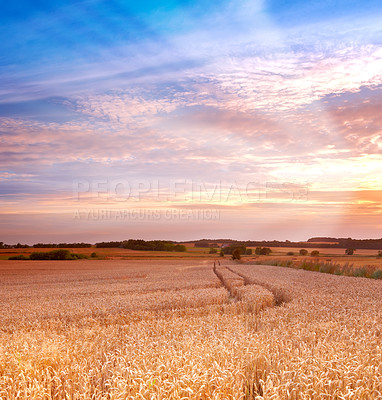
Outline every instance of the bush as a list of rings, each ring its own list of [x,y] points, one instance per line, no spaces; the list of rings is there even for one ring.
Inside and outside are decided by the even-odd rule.
[[[348,255],[353,255],[355,250],[356,249],[349,248],[345,250],[345,254]]]
[[[377,270],[373,272],[372,277],[374,279],[382,279],[382,270]]]
[[[91,254],[91,258],[96,258],[97,256],[96,252],[92,252]]]
[[[69,250],[59,249],[61,250],[55,250],[48,252],[35,252],[31,253],[30,258],[32,260],[65,260],[72,259],[71,254]]]
[[[329,263],[324,263],[326,264],[321,264],[319,267],[319,272],[326,273],[334,273],[334,269],[335,271],[333,264]]]
[[[54,250],[50,252],[51,258],[51,259],[58,260],[65,260],[72,259],[72,256],[69,250],[62,249],[58,250]]]
[[[305,249],[300,249],[299,254],[302,256],[306,256],[308,253],[309,252]]]
[[[317,250],[315,250],[311,252],[311,256],[314,257],[318,257],[319,255],[319,251]]]
[[[174,251],[177,252],[184,252],[186,251],[186,247],[187,246],[178,244],[174,246]]]
[[[287,254],[285,255],[292,256],[294,255],[294,252],[287,252]]]
[[[224,251],[222,250],[220,250],[220,257],[224,257]]]
[[[307,261],[303,261],[301,265],[301,268],[305,270],[310,270],[310,265]]]
[[[59,250],[53,250],[49,252],[34,252],[30,254],[30,259],[33,260],[66,260],[85,259],[88,257],[82,254],[75,254],[70,253],[70,251],[65,249],[61,249]]]
[[[252,249],[248,248],[250,249],[246,249],[245,255],[252,255]]]
[[[209,250],[209,254],[216,254],[217,253],[217,249],[215,248],[210,248]]]
[[[364,268],[358,268],[354,270],[353,275],[353,276],[358,277],[366,277],[366,269]]]
[[[50,254],[49,253],[51,252],[34,252],[30,254],[30,259],[33,260],[48,260],[52,259]]]
[[[23,255],[15,255],[17,256],[12,256],[7,259],[9,260],[29,260],[30,258]]]
[[[71,258],[67,258],[70,260],[79,259],[88,259],[88,256],[87,256],[83,254],[73,254],[75,253],[71,254]]]
[[[378,257],[382,257],[382,251],[378,251]]]

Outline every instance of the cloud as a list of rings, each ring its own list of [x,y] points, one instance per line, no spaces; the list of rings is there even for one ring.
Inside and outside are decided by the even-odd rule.
[[[99,2],[100,8],[81,25],[76,24],[93,7],[87,2],[77,2],[78,14],[74,14],[76,5],[60,8],[60,13],[47,23],[45,34],[40,23],[47,15],[34,13],[25,24],[25,32],[21,31],[20,21],[0,29],[19,32],[15,37],[9,35],[16,51],[5,52],[0,69],[0,191],[11,212],[19,212],[28,205],[37,212],[72,210],[71,193],[73,179],[105,180],[124,179],[145,182],[161,178],[165,186],[178,179],[202,181],[207,185],[251,182],[296,185],[307,185],[314,196],[304,205],[283,205],[274,199],[250,209],[265,215],[251,218],[251,223],[275,232],[278,217],[286,231],[294,216],[301,222],[301,229],[308,233],[306,220],[314,216],[316,226],[326,225],[320,221],[329,203],[334,222],[349,203],[361,204],[357,212],[378,212],[377,202],[366,195],[360,199],[350,194],[359,189],[378,189],[380,178],[382,83],[382,51],[378,18],[305,22],[296,26],[277,25],[278,18],[267,12],[263,1],[225,2],[210,6],[208,13],[202,12],[202,4],[194,3],[166,11],[167,19],[156,18],[136,5],[134,12],[118,1],[110,3]],[[248,210],[235,199],[232,203],[245,223]],[[234,220],[233,214],[219,227],[227,229]],[[31,42],[30,53],[22,55],[28,36]],[[78,44],[68,27],[80,34]],[[103,17],[97,12],[104,8],[108,13]],[[168,203],[180,206],[181,202],[173,200]],[[130,24],[127,30],[122,22]]]

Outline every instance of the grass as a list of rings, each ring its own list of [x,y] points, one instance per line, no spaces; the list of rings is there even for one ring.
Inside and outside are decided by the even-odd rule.
[[[0,399],[88,399],[103,400],[132,399],[174,400],[273,399],[327,399],[344,398],[352,400],[379,399],[382,388],[381,357],[382,281],[316,273],[308,270],[236,263],[226,260],[202,259],[179,258],[163,260],[104,260],[0,262]]]
[[[267,259],[254,261],[250,261],[249,264],[269,265],[300,269],[317,272],[340,275],[378,279],[382,279],[382,270],[380,266],[376,265],[372,265],[356,266],[352,263],[347,262],[345,263],[340,263],[333,261],[325,261],[318,259],[302,259],[298,260],[278,259]]]

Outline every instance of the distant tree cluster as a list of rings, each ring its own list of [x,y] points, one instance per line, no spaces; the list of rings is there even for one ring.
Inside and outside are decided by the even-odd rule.
[[[130,249],[135,250],[160,251],[173,251],[182,252],[186,251],[186,247],[184,245],[176,244],[172,243],[174,242],[159,240],[148,241],[140,240],[130,239],[122,243],[122,248]]]
[[[37,248],[90,248],[92,245],[89,243],[80,242],[72,243],[37,243],[30,246],[26,244],[17,243],[16,245],[11,245],[3,243],[5,242],[0,242],[0,249],[9,249],[30,248],[30,247]]]
[[[194,247],[197,247],[206,248],[210,247],[209,241],[205,240],[199,240],[194,243]]]
[[[240,259],[242,255],[251,255],[252,253],[252,249],[248,249],[244,246],[238,246],[234,244],[232,244],[221,249],[220,255],[223,256],[227,254],[232,256],[233,259]]]
[[[26,244],[17,243],[16,245],[11,245],[3,243],[5,242],[0,242],[0,249],[5,249],[22,248],[29,248],[30,246]]]
[[[194,242],[196,247],[209,247],[214,243],[218,242],[224,245],[230,245],[250,247],[286,247],[299,248],[303,247],[310,248],[341,248],[348,249],[346,248],[361,249],[382,249],[382,239],[363,239],[341,238],[319,237],[311,238],[306,242],[279,241],[275,240],[271,241],[238,241],[231,239],[204,239]]]
[[[122,246],[123,241],[111,241],[107,242],[102,242],[96,243],[96,247],[99,248],[121,248]]]
[[[147,251],[166,251],[185,252],[186,250],[186,246],[180,244],[176,244],[170,241],[159,240],[147,241],[140,239],[128,239],[130,240],[120,241],[104,242],[96,243],[96,248],[121,248],[134,250]]]
[[[382,248],[382,239],[362,239],[342,238],[318,237],[308,239],[308,242],[313,245],[317,245],[316,247],[333,247],[349,249],[378,249]],[[338,243],[336,244],[325,244],[325,242],[330,243]],[[319,243],[313,243],[315,242],[321,242]]]
[[[211,242],[207,240],[203,239],[195,242],[194,243],[194,247],[209,248],[219,248],[219,244],[215,242]]]
[[[326,243],[335,243],[339,241],[341,239],[329,237],[313,237],[308,239],[307,242],[311,242]],[[345,240],[351,240],[353,239],[349,238]]]
[[[232,244],[232,245],[222,248],[222,252],[223,251],[225,255],[232,255],[235,250],[237,249],[239,250],[241,255],[244,255],[246,252],[246,247],[242,245],[238,245]]]
[[[33,248],[90,248],[92,245],[88,243],[78,242],[80,243],[38,243],[33,245]]]
[[[33,252],[27,257],[23,255],[14,256],[7,258],[10,260],[74,260],[88,258],[85,255],[72,253],[68,250],[64,249],[54,250],[47,252]]]
[[[268,255],[272,252],[270,248],[266,247],[256,247],[255,252],[256,255]]]

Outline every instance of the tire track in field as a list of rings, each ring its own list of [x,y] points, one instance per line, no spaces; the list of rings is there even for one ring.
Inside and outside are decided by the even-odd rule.
[[[272,293],[274,297],[275,302],[275,306],[280,306],[291,301],[292,300],[289,293],[287,293],[283,290],[271,284],[264,283],[257,280],[255,278],[249,277],[242,273],[235,271],[230,267],[226,266],[227,269],[233,273],[236,274],[242,278],[243,278],[245,286],[246,285],[257,285],[262,287],[266,289]]]
[[[213,270],[216,275],[219,279],[223,287],[228,291],[230,295],[230,299],[234,301],[239,301],[235,288],[237,287],[244,286],[244,279],[234,272],[229,270],[218,261],[214,261],[214,265]]]
[[[223,286],[230,294],[230,299],[234,302],[240,302],[243,310],[250,313],[257,312],[266,307],[272,306],[276,304],[276,299],[272,292],[260,285],[254,283],[246,282],[245,278],[231,269],[227,266],[221,265],[220,261],[215,261],[213,269],[214,272],[221,282]]]

